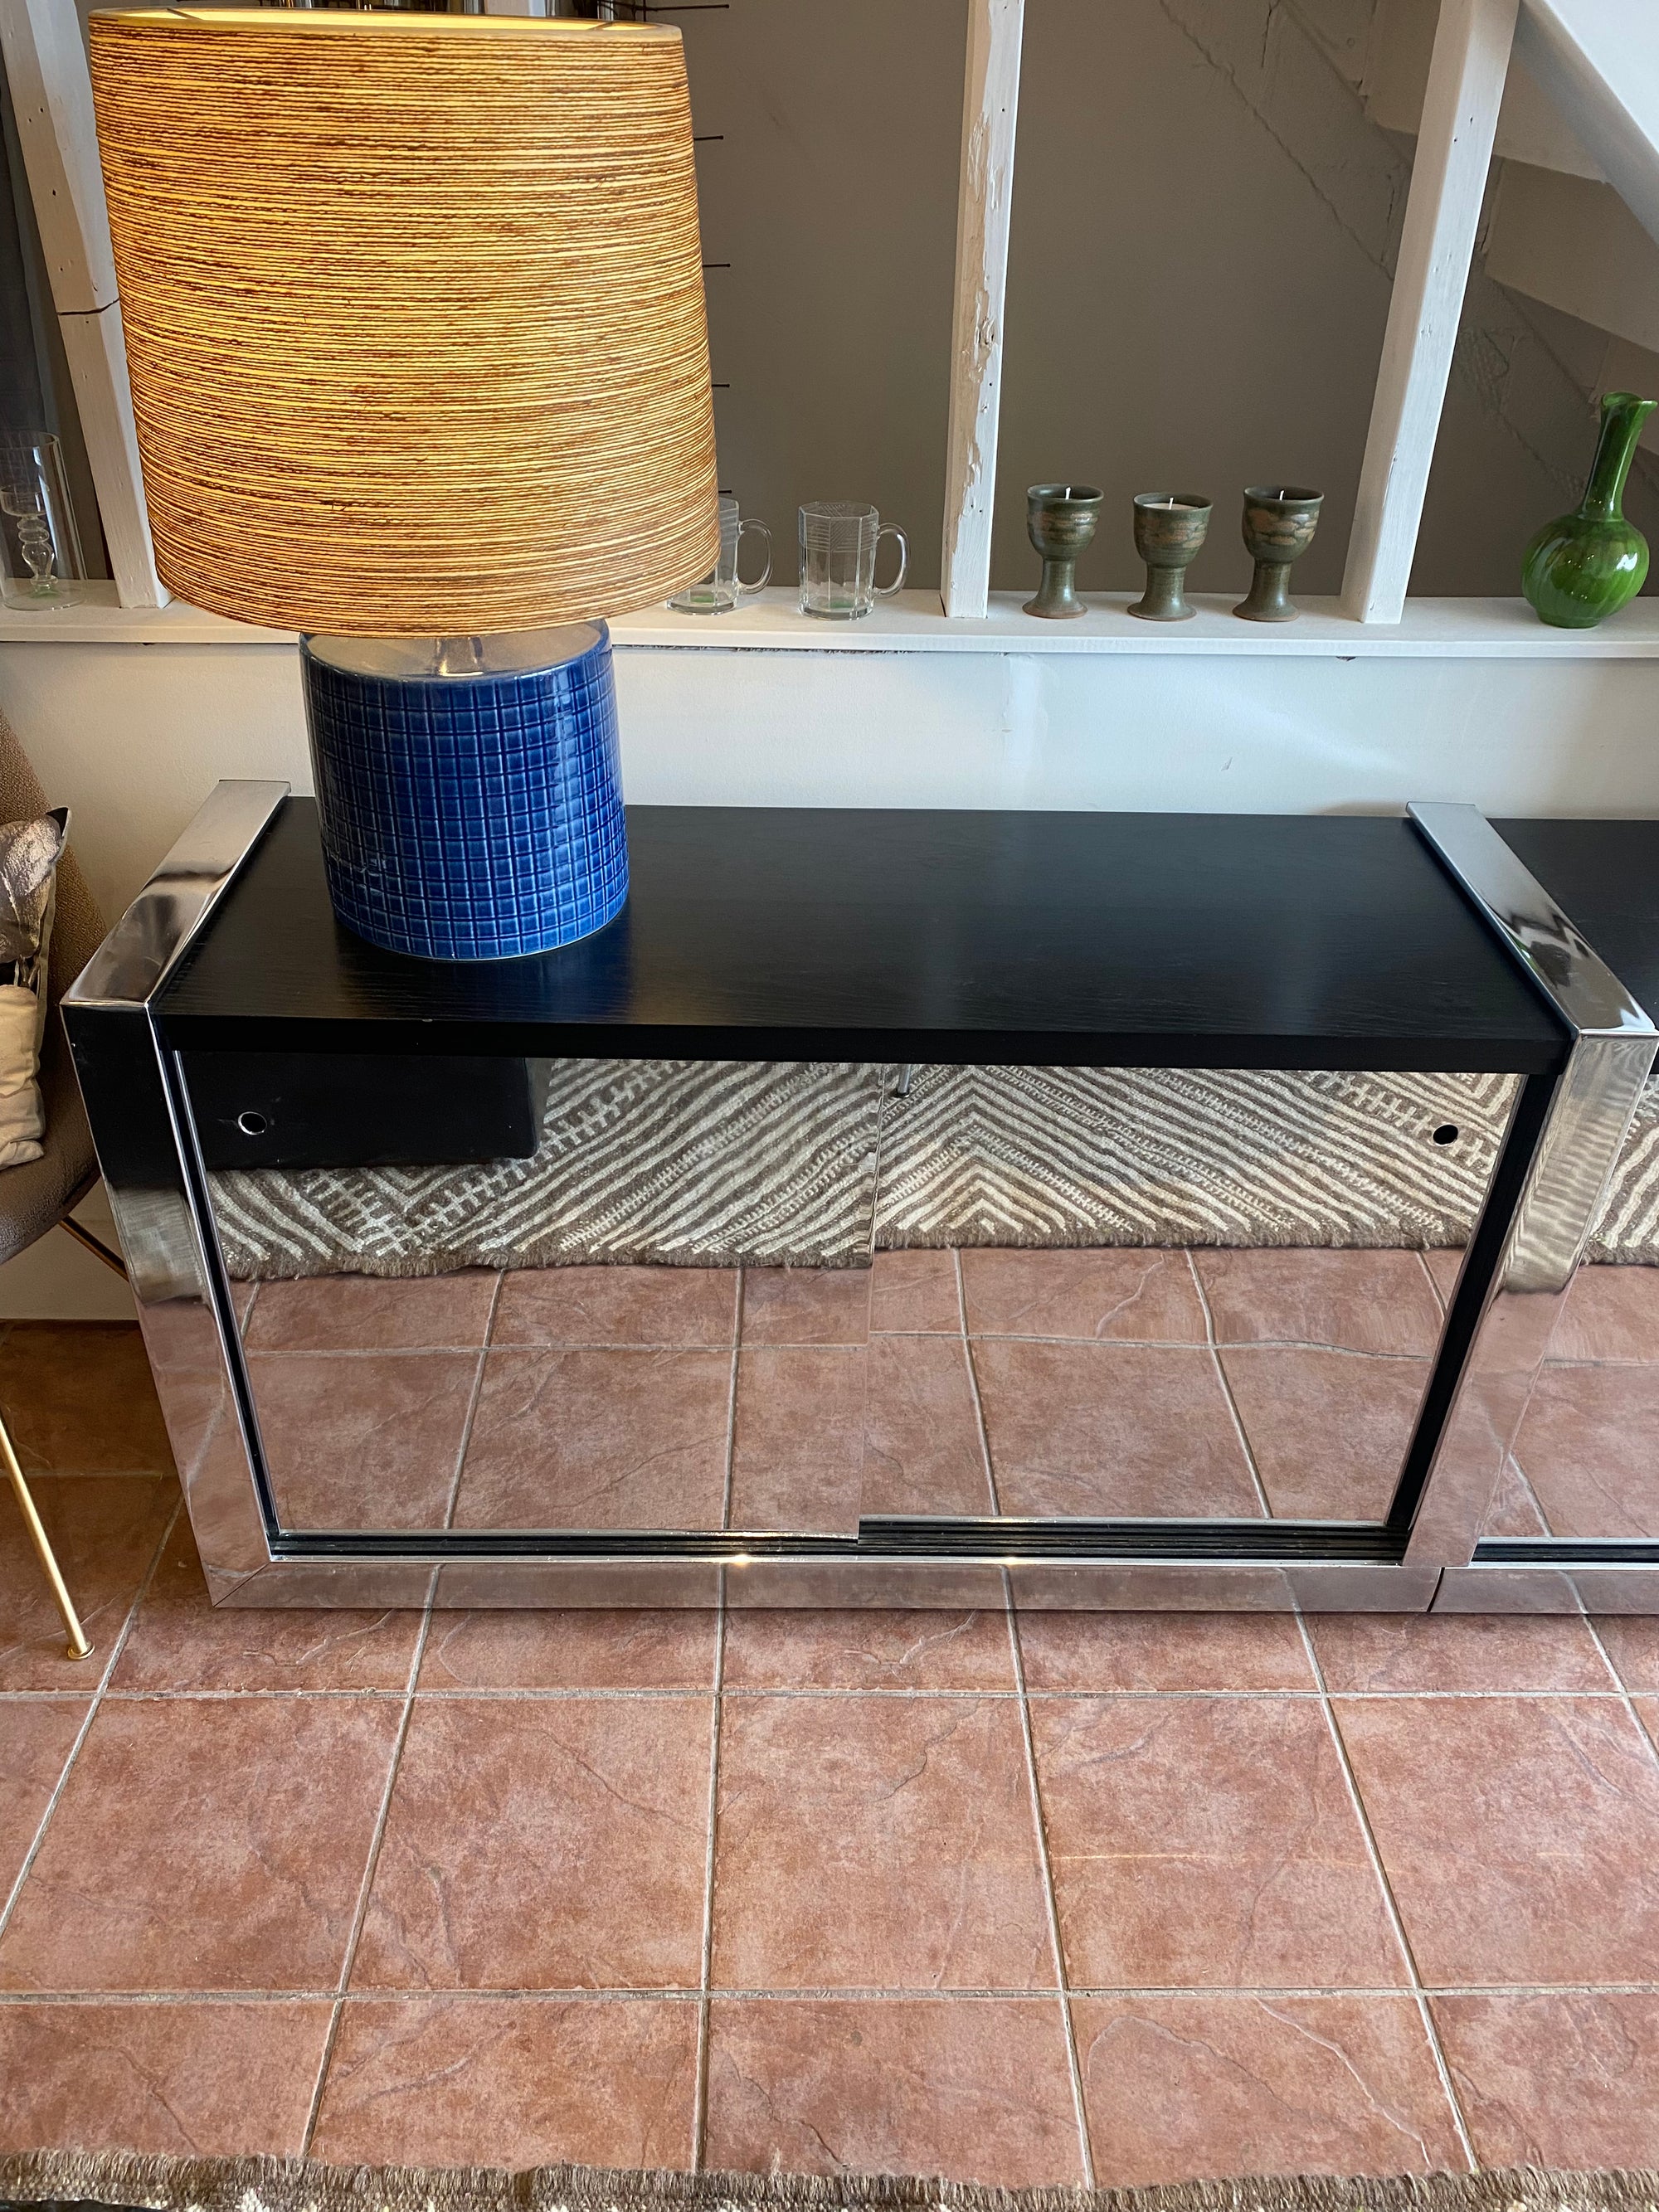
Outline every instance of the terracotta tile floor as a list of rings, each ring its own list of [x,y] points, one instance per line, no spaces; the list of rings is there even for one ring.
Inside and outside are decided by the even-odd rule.
[[[209,1607],[131,1334],[42,1328],[0,1338],[0,1377],[21,1391],[42,1500],[94,1626],[95,1658],[69,1664],[9,1498],[0,1521],[0,2147],[82,2144],[378,2160],[899,2169],[1001,2182],[1126,2184],[1275,2169],[1387,2172],[1480,2162],[1659,2164],[1659,1620],[963,1613],[215,1613]],[[976,1317],[1000,1342],[1211,1353],[1211,1346],[1418,1360],[1435,1319],[1407,1268],[1385,1301],[1363,1267],[1329,1267],[1316,1296],[1273,1255],[1181,1267],[1031,1269],[915,1254],[869,1279],[877,1335],[949,1350]],[[483,1362],[487,1335],[514,1358],[586,1332],[590,1348],[732,1358],[734,1285],[678,1279],[653,1316],[625,1283],[530,1279],[428,1310],[353,1285],[253,1304],[259,1356],[317,1362],[364,1329],[381,1360],[413,1348]],[[1647,1285],[1589,1279],[1557,1373],[1659,1373]],[[1572,1462],[1523,1449],[1505,1510],[1621,1484],[1626,1511],[1640,1510],[1641,1437],[1609,1420]],[[849,1291],[767,1285],[757,1354],[845,1350]],[[959,1477],[923,1364],[913,1428],[891,1417],[892,1462]]]

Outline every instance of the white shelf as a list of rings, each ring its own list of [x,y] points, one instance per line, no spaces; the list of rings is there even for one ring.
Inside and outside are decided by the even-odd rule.
[[[1226,658],[1659,659],[1659,598],[1639,599],[1596,630],[1562,631],[1540,623],[1521,599],[1413,599],[1398,625],[1364,624],[1341,615],[1334,599],[1309,599],[1297,623],[1269,626],[1243,623],[1231,614],[1234,595],[1198,597],[1194,619],[1179,624],[1148,624],[1126,613],[1132,594],[1091,597],[1085,617],[1064,623],[1034,618],[1021,612],[1022,593],[995,593],[983,619],[946,619],[933,592],[906,592],[855,623],[830,623],[800,616],[793,589],[777,587],[722,617],[702,617],[655,609],[620,617],[611,626],[617,647],[711,650],[1186,656]],[[121,608],[111,584],[91,584],[81,605],[40,614],[0,607],[0,643],[291,646],[294,634],[235,623],[176,601],[164,609]]]
[[[47,644],[294,645],[295,634],[234,622],[176,600],[163,608],[120,606],[113,582],[88,582],[80,605],[37,612],[0,605],[0,641]]]

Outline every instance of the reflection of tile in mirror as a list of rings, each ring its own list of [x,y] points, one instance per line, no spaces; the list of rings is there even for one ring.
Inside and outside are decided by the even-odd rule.
[[[1507,1457],[1481,1528],[1482,1536],[1496,1539],[1524,1538],[1550,1534],[1547,1522],[1532,1487],[1513,1455]]]
[[[497,1280],[492,1272],[470,1271],[402,1280],[351,1275],[263,1283],[244,1328],[249,1352],[359,1352],[483,1346]]]
[[[255,1407],[279,1518],[285,1527],[301,1528],[405,1528],[441,1527],[453,1486],[480,1355],[474,1352],[435,1351],[410,1353],[252,1354],[247,1362]]]
[[[1659,1268],[1640,1266],[1593,1265],[1579,1268],[1568,1293],[1547,1349],[1550,1361],[1617,1361],[1659,1362]]]
[[[1225,1349],[1220,1358],[1273,1513],[1279,1517],[1374,1521],[1386,1517],[1431,1366],[1427,1360],[1313,1349],[1259,1346]]]
[[[1425,1251],[1422,1256],[1437,1293],[1443,1303],[1449,1304],[1465,1255],[1463,1247],[1434,1249]]]
[[[1203,1311],[1184,1250],[1139,1249],[968,1250],[961,1255],[969,1328],[973,1334],[1089,1340],[1200,1344],[1206,1340]]]
[[[1220,1345],[1270,1343],[1331,1346],[1364,1352],[1431,1354],[1438,1336],[1441,1316],[1433,1289],[1418,1254],[1412,1251],[1296,1249],[1203,1250],[1194,1254]]]
[[[809,1345],[746,1346],[739,1354],[729,1526],[738,1530],[852,1533],[856,1529],[862,1498],[868,1351],[863,1344]]]
[[[464,1528],[702,1529],[720,1528],[725,1488],[732,1359],[727,1350],[574,1348],[492,1350],[489,1354],[457,1499],[454,1525]]]
[[[490,1341],[498,1346],[609,1344],[692,1347],[731,1346],[736,1330],[738,1271],[671,1267],[581,1267],[513,1270],[504,1277]]]
[[[1540,1375],[1517,1434],[1514,1453],[1556,1536],[1640,1538],[1659,1534],[1659,1362],[1650,1364],[1547,1364]]]
[[[1011,1516],[1258,1516],[1263,1510],[1212,1356],[1206,1349],[977,1339],[974,1351],[1001,1511]]]
[[[868,1352],[868,1398],[862,1484],[862,1511],[867,1515],[981,1516],[995,1511],[966,1345],[960,1337],[917,1334],[873,1337]]]

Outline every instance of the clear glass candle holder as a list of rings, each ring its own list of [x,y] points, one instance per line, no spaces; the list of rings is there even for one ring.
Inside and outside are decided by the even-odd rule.
[[[0,575],[0,595],[8,607],[44,612],[80,602],[85,569],[58,437],[40,430],[0,431],[0,545],[3,545],[3,574]]]

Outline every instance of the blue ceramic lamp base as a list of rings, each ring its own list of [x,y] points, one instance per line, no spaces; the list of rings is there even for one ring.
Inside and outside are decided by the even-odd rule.
[[[482,960],[542,953],[590,935],[617,916],[627,899],[628,869],[611,650],[604,623],[466,640],[307,637],[302,647],[306,700],[329,890],[337,914],[354,932],[387,950],[438,960]]]

